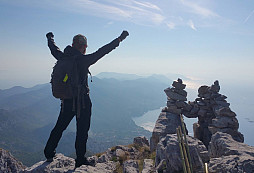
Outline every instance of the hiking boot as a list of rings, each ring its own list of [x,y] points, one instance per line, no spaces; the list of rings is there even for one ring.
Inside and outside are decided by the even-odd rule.
[[[75,163],[75,169],[83,165],[94,166],[95,166],[95,160],[87,160],[86,156],[85,158],[81,160],[77,160],[76,158]]]

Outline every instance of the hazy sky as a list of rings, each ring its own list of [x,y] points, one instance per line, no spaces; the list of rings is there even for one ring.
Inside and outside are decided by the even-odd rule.
[[[49,82],[51,72],[55,62],[48,49],[45,34],[49,31],[54,32],[56,44],[63,50],[71,42],[73,36],[79,33],[86,35],[88,39],[88,47],[87,52],[91,53],[120,35],[123,30],[128,30],[130,35],[118,48],[90,68],[93,75],[106,71],[123,73],[142,74],[158,74],[177,73],[197,79],[222,80],[248,82],[253,83],[254,75],[254,0],[251,0],[163,0],[79,0],[0,0],[0,20],[1,24],[0,31],[0,90],[14,85],[31,86],[35,84]]]

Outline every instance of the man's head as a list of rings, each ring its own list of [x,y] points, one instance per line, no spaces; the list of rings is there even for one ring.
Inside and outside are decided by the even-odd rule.
[[[87,40],[85,36],[80,34],[79,34],[73,37],[73,39],[72,47],[73,47],[75,48],[83,54],[85,54],[87,46]]]

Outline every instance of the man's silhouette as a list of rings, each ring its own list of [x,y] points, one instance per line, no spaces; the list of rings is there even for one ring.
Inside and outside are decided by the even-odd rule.
[[[71,99],[61,99],[61,108],[59,116],[55,126],[51,132],[50,136],[45,147],[44,152],[47,161],[52,161],[55,154],[55,150],[61,137],[63,132],[67,127],[75,115],[76,117],[76,139],[75,144],[76,154],[75,167],[78,167],[82,165],[90,165],[85,156],[86,150],[86,145],[88,137],[88,133],[90,126],[91,114],[91,110],[92,104],[89,96],[88,79],[89,67],[114,49],[119,46],[119,43],[125,39],[128,35],[128,31],[123,31],[121,35],[108,44],[102,47],[95,52],[91,54],[85,55],[87,46],[87,41],[86,37],[80,34],[73,37],[73,41],[72,46],[67,46],[63,52],[57,47],[54,41],[54,36],[51,32],[46,35],[48,42],[48,46],[50,50],[52,55],[58,60],[68,57],[68,58],[77,57],[78,60],[77,67],[81,82],[83,84],[82,88],[82,93],[78,93],[79,95],[79,99],[75,98]]]

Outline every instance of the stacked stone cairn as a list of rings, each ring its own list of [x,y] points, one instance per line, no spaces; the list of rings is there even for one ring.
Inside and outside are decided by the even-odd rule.
[[[176,128],[181,125],[180,116],[179,116],[182,112],[184,110],[188,110],[189,112],[192,107],[185,102],[187,99],[187,92],[184,90],[186,86],[182,81],[181,79],[177,79],[179,80],[173,82],[172,87],[170,87],[164,90],[167,96],[167,106],[163,108],[156,122],[150,141],[150,147],[151,151],[154,151],[161,137],[165,137],[168,134],[176,134]]]
[[[236,114],[229,108],[230,104],[226,100],[227,97],[225,95],[219,94],[220,88],[219,82],[215,81],[210,87],[205,85],[200,87],[198,90],[198,98],[196,98],[194,102],[189,102],[189,105],[192,107],[190,111],[184,110],[183,113],[186,117],[193,118],[198,117],[198,122],[193,124],[194,137],[198,138],[204,143],[207,148],[211,139],[211,136],[217,132],[221,132],[230,134],[236,141],[240,142],[244,141],[243,135],[239,132],[238,133],[239,124],[236,118]]]
[[[179,115],[180,114],[181,114],[183,109],[186,108],[184,109],[190,110],[191,107],[184,101],[187,101],[187,92],[184,90],[186,86],[187,85],[183,84],[182,80],[178,78],[178,80],[173,82],[172,86],[174,87],[170,88],[170,87],[164,90],[165,94],[166,93],[168,101],[167,102],[167,107],[166,107],[161,111],[164,112],[168,112]]]

